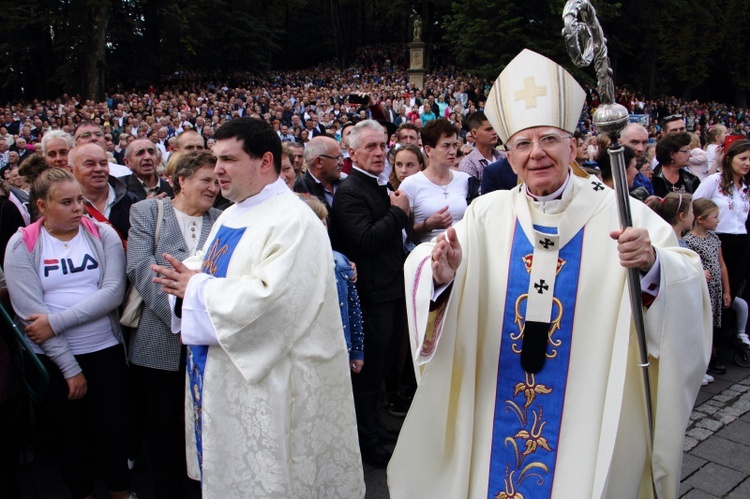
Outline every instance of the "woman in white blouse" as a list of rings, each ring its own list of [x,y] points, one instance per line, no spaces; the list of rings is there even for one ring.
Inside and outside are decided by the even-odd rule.
[[[438,119],[430,122],[420,131],[425,153],[430,160],[426,169],[404,179],[398,188],[408,196],[414,217],[413,235],[420,242],[429,241],[461,219],[468,205],[469,185],[470,174],[453,169],[458,148],[457,130],[447,119]]]
[[[175,199],[147,199],[133,205],[130,212],[131,226],[128,239],[127,272],[129,278],[143,298],[144,306],[139,325],[130,333],[129,356],[136,394],[140,397],[137,405],[153,465],[156,496],[162,498],[181,497],[183,479],[187,476],[185,458],[184,403],[185,351],[178,336],[171,333],[171,311],[168,298],[159,285],[152,282],[154,275],[150,268],[153,264],[168,265],[162,254],[168,253],[182,260],[194,254],[205,242],[213,224],[221,212],[212,207],[219,191],[217,176],[214,172],[215,159],[208,150],[176,154],[169,159]],[[157,219],[161,211],[162,217],[158,238],[155,242]]]
[[[746,223],[750,209],[750,194],[744,178],[750,170],[750,140],[738,140],[729,147],[721,161],[722,171],[708,176],[703,180],[693,195],[694,198],[705,198],[711,200],[719,206],[719,221],[716,231],[721,240],[722,250],[729,275],[731,296],[735,297],[748,269],[748,253],[750,246],[746,227]]]

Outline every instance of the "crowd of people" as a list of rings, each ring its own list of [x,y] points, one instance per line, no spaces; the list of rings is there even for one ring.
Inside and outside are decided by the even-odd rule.
[[[646,202],[675,228],[666,232],[640,204],[635,213],[644,226],[613,235],[629,261],[607,244],[615,211],[605,185],[613,186],[606,139],[590,123],[599,98],[593,88],[576,95],[584,108],[561,121],[500,107],[488,83],[450,68],[427,74],[424,89],[410,87],[401,56],[386,47],[360,55],[360,65],[341,73],[328,65],[261,78],[238,75],[217,85],[185,73],[147,90],[111,93],[102,103],[70,97],[5,105],[0,122],[0,171],[4,176],[0,238],[8,292],[17,323],[50,374],[50,385],[38,411],[40,426],[49,430],[66,483],[75,497],[90,497],[97,465],[113,498],[131,498],[129,461],[137,457],[141,441],[148,450],[158,498],[183,497],[200,480],[204,497],[229,497],[238,489],[263,497],[358,497],[364,493],[361,461],[386,468],[398,435],[378,420],[378,405],[385,394],[388,412],[402,418],[414,407],[424,421],[442,416],[441,426],[406,424],[407,441],[395,449],[398,466],[431,461],[414,481],[391,466],[393,497],[415,497],[414,489],[464,491],[478,453],[502,455],[502,442],[473,436],[468,420],[486,425],[495,399],[473,400],[481,389],[504,391],[496,377],[498,359],[480,359],[482,348],[454,336],[457,329],[477,331],[481,342],[510,361],[519,354],[528,391],[519,431],[526,431],[531,400],[549,394],[542,380],[547,330],[542,331],[542,359],[529,340],[497,346],[488,330],[509,330],[525,315],[517,302],[514,317],[504,316],[505,282],[528,298],[529,323],[549,326],[554,306],[562,317],[562,301],[536,299],[548,287],[577,285],[546,252],[558,241],[564,246],[583,226],[610,227],[591,244],[610,265],[639,268],[645,285],[659,283],[659,271],[678,276],[675,261],[693,258],[671,250],[672,234],[702,256],[712,306],[714,349],[710,364],[699,368],[705,384],[726,370],[716,352],[731,305],[736,338],[748,345],[743,285],[747,278],[750,151],[748,109],[668,98],[650,101],[620,89],[616,98],[634,114],[622,135],[631,195]],[[515,188],[524,181],[531,211],[491,192]],[[503,491],[519,480],[493,464],[489,485]],[[567,209],[578,214],[571,234],[547,232]],[[119,322],[132,297],[139,296],[143,306],[135,324]],[[545,374],[549,388],[563,376],[573,394],[577,373]],[[588,273],[595,271],[567,246],[559,253]],[[584,327],[558,323],[563,335],[590,334]],[[442,346],[451,353],[428,364],[442,333]],[[557,440],[563,448],[583,431],[563,425],[570,435]],[[597,323],[623,329],[604,309]],[[535,247],[518,239],[525,232],[543,237]],[[498,207],[520,218],[516,219],[490,219]],[[591,214],[576,199],[609,207]],[[657,286],[646,306],[663,307]],[[597,297],[619,304],[621,289]],[[693,360],[683,368],[701,364],[699,333]],[[460,400],[462,420],[444,407]],[[431,437],[434,444],[418,451],[418,439]],[[673,361],[664,361],[661,372],[679,371]],[[672,493],[672,476],[658,488]],[[615,448],[613,464],[627,457]],[[510,264],[516,278],[501,277]],[[504,291],[490,289],[482,274]],[[623,484],[614,477],[608,490]],[[509,232],[517,238],[494,239]]]

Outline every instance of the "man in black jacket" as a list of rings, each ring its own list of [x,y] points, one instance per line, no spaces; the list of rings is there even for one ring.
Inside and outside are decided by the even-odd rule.
[[[386,165],[386,131],[375,120],[364,120],[353,127],[349,140],[349,152],[354,164],[351,171],[334,195],[332,228],[335,248],[357,264],[358,270],[357,286],[361,302],[365,332],[364,366],[361,372],[353,377],[354,396],[361,452],[364,460],[375,466],[386,467],[391,453],[384,448],[378,435],[377,406],[380,387],[388,367],[393,361],[400,337],[396,334],[405,308],[403,272],[404,253],[402,234],[408,223],[409,204],[407,196],[400,192],[389,192],[386,186],[379,184],[378,177]]]
[[[157,174],[156,169],[160,161],[160,155],[154,143],[147,139],[139,139],[130,143],[125,150],[124,163],[132,170],[133,174],[122,179],[128,189],[139,201],[152,197],[173,197],[174,193],[170,185]]]
[[[313,138],[304,149],[304,155],[307,166],[307,171],[295,180],[294,191],[300,193],[307,193],[313,195],[326,205],[329,211],[332,209],[334,195],[338,187],[343,163],[343,156],[337,142],[332,138],[324,136],[319,136]]]

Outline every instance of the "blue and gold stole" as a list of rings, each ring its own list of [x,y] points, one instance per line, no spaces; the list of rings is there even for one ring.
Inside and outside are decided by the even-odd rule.
[[[516,193],[515,210],[517,216],[509,265],[507,291],[499,356],[488,488],[488,499],[544,498],[551,495],[559,442],[568,372],[585,224],[614,194],[599,181],[591,177],[583,179],[572,176],[570,180],[573,196],[557,228],[534,226],[528,202],[521,185]],[[521,349],[529,293],[550,291],[543,281],[530,286],[534,250],[540,245],[552,247],[552,240],[556,241],[559,250],[556,266],[544,365],[535,375],[521,368]],[[540,234],[554,234],[558,236],[538,240]]]
[[[190,391],[193,402],[195,435],[199,466],[202,474],[202,403],[203,379],[209,347],[204,345],[192,345],[187,347],[187,369],[190,385]],[[218,230],[214,239],[209,248],[202,265],[202,272],[221,278],[226,277],[228,267],[234,251],[245,232],[246,228],[229,228],[222,225]]]
[[[508,272],[508,289],[504,311],[502,338],[499,357],[488,493],[489,499],[507,499],[517,497],[549,497],[551,493],[561,424],[571,342],[583,237],[583,228],[559,251],[553,292],[552,311],[547,337],[546,360],[542,369],[536,374],[525,372],[521,365],[521,348],[523,341],[523,328],[534,248],[517,220]],[[535,231],[556,235],[557,229],[534,226]]]

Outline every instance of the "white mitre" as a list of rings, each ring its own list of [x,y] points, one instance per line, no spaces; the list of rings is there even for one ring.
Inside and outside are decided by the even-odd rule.
[[[544,126],[553,126],[572,133],[576,130],[586,96],[585,91],[566,70],[551,60],[531,50],[523,49],[506,67],[500,74],[491,89],[484,109],[486,117],[504,144],[517,132],[531,127]]]

